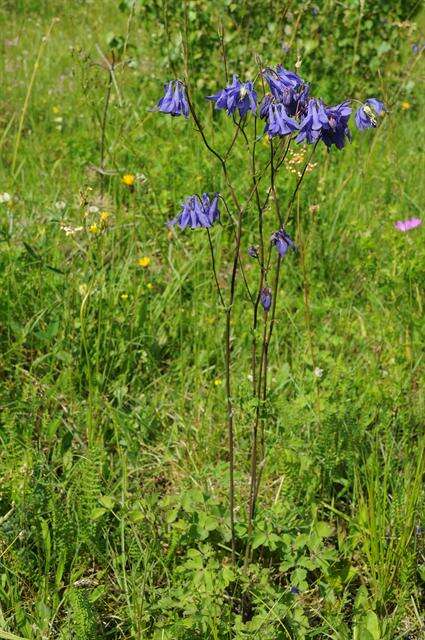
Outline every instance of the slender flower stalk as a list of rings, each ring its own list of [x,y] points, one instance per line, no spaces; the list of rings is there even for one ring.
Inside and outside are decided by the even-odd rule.
[[[353,101],[347,100],[330,107],[319,98],[310,95],[310,86],[297,74],[278,65],[276,69],[264,68],[259,59],[260,71],[253,81],[241,82],[236,73],[229,84],[223,30],[221,26],[220,37],[226,86],[214,94],[206,97],[233,119],[235,129],[224,153],[219,151],[210,141],[196,109],[189,84],[188,5],[185,1],[185,32],[183,41],[185,80],[172,80],[165,85],[164,95],[155,109],[175,117],[192,118],[205,148],[219,163],[224,180],[223,191],[230,195],[228,207],[225,197],[217,193],[206,192],[189,196],[183,201],[180,213],[168,223],[184,229],[201,229],[207,234],[213,277],[224,316],[225,332],[225,366],[226,416],[229,474],[229,503],[232,563],[236,564],[238,552],[235,525],[235,445],[232,350],[232,320],[239,273],[247,294],[247,300],[252,308],[252,350],[251,357],[252,391],[255,408],[252,418],[250,454],[250,481],[247,508],[247,539],[244,556],[245,569],[253,557],[252,543],[255,513],[266,456],[265,407],[268,398],[269,352],[277,316],[277,304],[283,263],[296,248],[289,229],[294,202],[298,201],[297,218],[299,227],[299,191],[319,142],[323,142],[329,151],[343,148],[351,138],[349,127]],[[284,211],[278,192],[277,181],[278,173],[285,164],[293,140],[312,146],[311,150]],[[217,223],[223,224],[222,217],[230,222],[233,241],[228,266],[227,289],[219,280],[211,228]],[[250,177],[248,186],[235,187],[229,165],[236,145],[244,147],[248,158]],[[385,108],[379,100],[370,97],[358,109],[355,118],[359,130],[375,127]],[[256,242],[246,250],[241,250],[248,222],[251,201],[256,209]],[[271,199],[274,208],[277,228],[270,238],[266,234],[269,223],[265,213]],[[250,269],[257,269],[255,290],[251,291],[249,271],[244,269],[244,256],[251,260]],[[305,287],[307,323],[311,334],[305,259],[302,255],[302,265]],[[399,231],[406,231],[420,224],[417,220],[398,221],[395,226]],[[262,139],[270,145],[270,157],[263,161],[258,142]],[[265,121],[263,134],[258,135],[258,117]],[[256,86],[258,77],[261,81],[259,101]],[[265,190],[262,185],[266,175],[270,177]],[[220,215],[221,202],[225,208],[224,216]],[[311,354],[314,367],[315,359],[311,342]]]

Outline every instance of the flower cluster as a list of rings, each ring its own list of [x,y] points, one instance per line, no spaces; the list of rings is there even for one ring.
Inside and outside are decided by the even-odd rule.
[[[197,194],[187,197],[182,206],[182,210],[178,216],[168,222],[168,226],[172,226],[176,224],[182,229],[189,227],[193,229],[202,227],[207,228],[211,227],[215,221],[219,219],[220,214],[218,204],[219,194],[215,193],[211,200],[207,193],[203,193],[201,198]]]
[[[333,106],[327,106],[321,99],[310,96],[310,87],[299,75],[279,65],[274,69],[266,68],[261,72],[268,85],[269,92],[265,94],[257,110],[257,96],[253,81],[241,82],[236,74],[233,78],[232,83],[206,98],[215,102],[216,109],[224,109],[229,116],[238,111],[241,118],[251,112],[266,121],[264,132],[269,138],[286,136],[295,134],[297,143],[316,144],[321,139],[329,150],[332,146],[342,149],[351,136],[348,124],[352,111],[350,99]],[[189,104],[184,83],[178,79],[165,85],[165,93],[157,105],[159,111],[175,116],[182,115],[189,117]],[[375,98],[368,98],[356,112],[355,121],[357,128],[361,130],[377,126],[378,118],[385,110],[383,103]]]
[[[266,110],[266,105],[270,106],[271,103],[282,104],[288,116],[297,116],[303,113],[307,102],[310,90],[309,86],[303,81],[301,77],[294,73],[285,69],[279,64],[275,70],[268,68],[263,71],[263,76],[266,80],[269,86],[270,94],[266,94],[262,104],[263,112],[263,117],[268,117],[268,113]]]
[[[307,174],[311,173],[318,164],[314,162],[308,162],[306,165],[306,147],[299,146],[296,151],[289,154],[287,161],[287,168],[290,173],[300,178],[302,174],[302,166],[305,165],[304,170]]]

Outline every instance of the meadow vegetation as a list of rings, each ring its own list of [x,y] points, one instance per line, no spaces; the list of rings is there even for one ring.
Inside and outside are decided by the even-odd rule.
[[[394,222],[423,214],[424,205],[422,16],[414,2],[388,3],[395,12],[386,23],[363,3],[346,2],[351,11],[339,15],[341,3],[289,3],[284,14],[276,1],[250,3],[228,4],[219,21],[220,3],[189,2],[189,13],[173,3],[22,0],[0,6],[2,73],[0,101],[0,405],[0,639],[270,640],[328,638],[335,640],[420,640],[423,636],[423,584],[425,573],[423,469],[425,403],[423,377],[425,251],[423,226],[401,234]],[[352,96],[379,95],[389,108],[378,129],[359,135],[342,152],[320,146],[300,191],[290,232],[299,249],[284,261],[276,324],[270,347],[270,396],[265,409],[266,460],[262,472],[262,487],[251,538],[253,561],[244,568],[250,467],[249,452],[253,405],[250,378],[251,336],[241,279],[233,315],[232,336],[235,417],[236,565],[231,562],[225,403],[224,330],[204,229],[179,231],[166,226],[188,194],[225,189],[219,164],[204,148],[190,121],[152,112],[166,81],[183,74],[182,34],[189,37],[191,76],[207,132],[217,148],[225,149],[233,134],[233,122],[202,99],[224,85],[221,39],[227,49],[228,70],[246,78],[256,73],[255,55],[293,69],[300,52],[302,73],[332,104]],[[233,233],[224,225],[212,228],[220,282],[228,279]],[[308,153],[295,144],[277,188],[286,204]],[[235,143],[230,175],[240,191],[250,178],[241,136]],[[252,242],[248,226],[241,245],[245,255]],[[246,219],[256,225],[255,211],[248,208]],[[264,19],[264,7],[282,19]],[[247,268],[247,279],[254,278],[254,265]],[[266,157],[269,142],[259,142]]]

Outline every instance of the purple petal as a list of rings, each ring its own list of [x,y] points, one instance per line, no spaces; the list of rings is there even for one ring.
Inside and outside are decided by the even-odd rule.
[[[414,217],[403,221],[397,221],[394,226],[398,230],[402,232],[405,232],[418,227],[422,225],[422,220],[419,218]]]

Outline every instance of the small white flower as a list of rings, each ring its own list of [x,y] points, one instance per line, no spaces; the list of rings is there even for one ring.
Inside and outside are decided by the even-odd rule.
[[[73,235],[79,232],[83,231],[84,227],[81,226],[77,227],[71,226],[61,225],[61,230],[64,231],[65,235],[68,236]]]
[[[5,192],[4,193],[0,193],[0,203],[7,203],[11,201],[11,196],[9,193]]]
[[[314,371],[313,372],[315,377],[320,378],[323,376],[324,370],[319,367],[315,367]]]
[[[252,382],[253,381],[253,377],[252,374],[248,374],[247,377],[248,381]]]
[[[62,201],[57,201],[54,206],[55,206],[56,209],[60,211],[64,210],[66,206],[66,202]]]
[[[87,212],[90,213],[97,213],[99,212],[99,208],[95,205],[91,205],[87,208]]]

